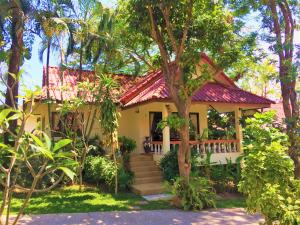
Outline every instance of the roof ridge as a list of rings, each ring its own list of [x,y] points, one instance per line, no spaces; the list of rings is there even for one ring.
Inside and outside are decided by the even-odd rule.
[[[157,69],[159,70],[152,71],[147,74],[141,81],[131,87],[120,99],[120,101],[124,104],[125,104],[134,98],[139,93],[141,89],[145,89],[151,85],[160,78],[161,78],[162,71],[161,69]]]

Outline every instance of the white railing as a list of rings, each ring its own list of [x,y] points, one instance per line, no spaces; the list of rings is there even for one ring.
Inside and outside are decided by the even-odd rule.
[[[161,141],[152,141],[151,144],[151,151],[152,153],[160,155],[163,154],[163,142]]]
[[[226,153],[239,152],[239,140],[206,140],[204,141],[190,141],[190,146],[196,149],[200,154],[213,153]],[[161,141],[152,141],[151,144],[151,152],[159,155],[163,154],[163,142]],[[176,145],[180,144],[180,141],[172,141],[170,142],[171,148]]]
[[[239,144],[238,146],[239,140],[207,140],[205,141],[192,141],[190,142],[191,146],[195,148],[200,154],[213,153],[226,153],[239,152]]]

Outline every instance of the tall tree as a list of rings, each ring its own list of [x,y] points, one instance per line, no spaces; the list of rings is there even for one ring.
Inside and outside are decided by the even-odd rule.
[[[45,81],[47,89],[47,99],[50,100],[49,79],[49,69],[51,50],[55,51],[60,53],[60,61],[61,67],[65,60],[64,47],[65,32],[69,36],[68,41],[68,49],[72,49],[74,43],[73,36],[74,28],[72,23],[71,16],[74,9],[73,5],[71,1],[61,1],[45,0],[41,2],[35,15],[37,23],[35,32],[42,40],[39,51],[39,57],[40,61],[43,61],[43,55],[46,50],[46,74]],[[49,131],[51,131],[51,123],[52,119],[50,102],[48,102],[49,126]]]
[[[297,136],[300,136],[297,132],[297,127],[299,123],[299,106],[297,101],[296,84],[298,67],[295,61],[295,47],[294,38],[296,27],[296,21],[300,14],[299,2],[295,0],[271,0],[263,1],[257,0],[245,1],[233,0],[232,3],[237,15],[242,16],[250,13],[254,10],[260,12],[262,27],[268,30],[269,34],[264,33],[262,36],[269,44],[272,51],[278,56],[279,76],[283,106],[286,122],[287,133],[290,141],[289,154],[293,160],[295,165],[295,177],[300,178],[300,172],[299,147],[297,144]]]
[[[121,1],[121,5],[128,10],[123,13],[133,30],[151,38],[158,47],[160,55],[160,65],[163,72],[170,95],[177,109],[181,125],[179,130],[181,141],[178,154],[178,159],[180,175],[188,182],[191,167],[189,137],[189,112],[193,95],[198,89],[205,82],[215,73],[219,72],[220,67],[226,66],[228,66],[235,61],[240,54],[242,48],[246,42],[241,42],[235,34],[240,26],[236,26],[231,13],[225,10],[222,3],[213,3],[210,1],[202,1],[186,0],[182,1],[154,0],[130,0],[126,1]],[[212,71],[208,70],[208,65],[199,66],[200,52],[203,51],[208,52],[218,61],[219,67]],[[200,67],[201,73],[196,73],[196,66]]]
[[[7,89],[5,95],[5,103],[7,107],[14,107],[18,105],[18,99],[17,99],[19,88],[19,82],[15,82],[16,78],[18,80],[20,69],[23,62],[23,58],[26,53],[23,40],[24,34],[25,23],[27,16],[30,11],[30,5],[27,1],[5,0],[1,0],[1,17],[0,21],[1,33],[2,39],[5,35],[10,45],[8,56],[8,73],[6,85],[7,85]],[[17,126],[17,122],[18,121],[14,120],[10,122],[11,129],[14,131]]]

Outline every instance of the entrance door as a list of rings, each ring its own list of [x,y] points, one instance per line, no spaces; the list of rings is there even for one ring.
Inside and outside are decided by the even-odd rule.
[[[162,119],[162,112],[150,112],[149,115],[149,122],[150,132],[151,140],[154,141],[162,141],[163,139],[162,131],[159,127],[158,129],[158,124]]]

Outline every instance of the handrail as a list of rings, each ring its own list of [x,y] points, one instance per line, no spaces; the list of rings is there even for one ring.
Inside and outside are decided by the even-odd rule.
[[[239,152],[239,142],[241,142],[237,139],[233,139],[231,140],[214,140],[194,141],[189,141],[190,146],[194,147],[200,154],[204,154],[209,152],[214,153],[222,153]],[[163,154],[163,142],[161,141],[152,141],[151,144],[151,151],[155,154]],[[170,141],[170,145],[177,145],[181,143],[181,141]]]
[[[234,139],[230,140],[212,140],[196,141],[189,141],[190,144],[201,144],[218,143],[239,143],[239,140],[237,139]],[[170,141],[170,144],[179,144],[182,142],[179,140],[177,141]],[[151,141],[152,144],[161,144],[164,142],[162,141]]]

